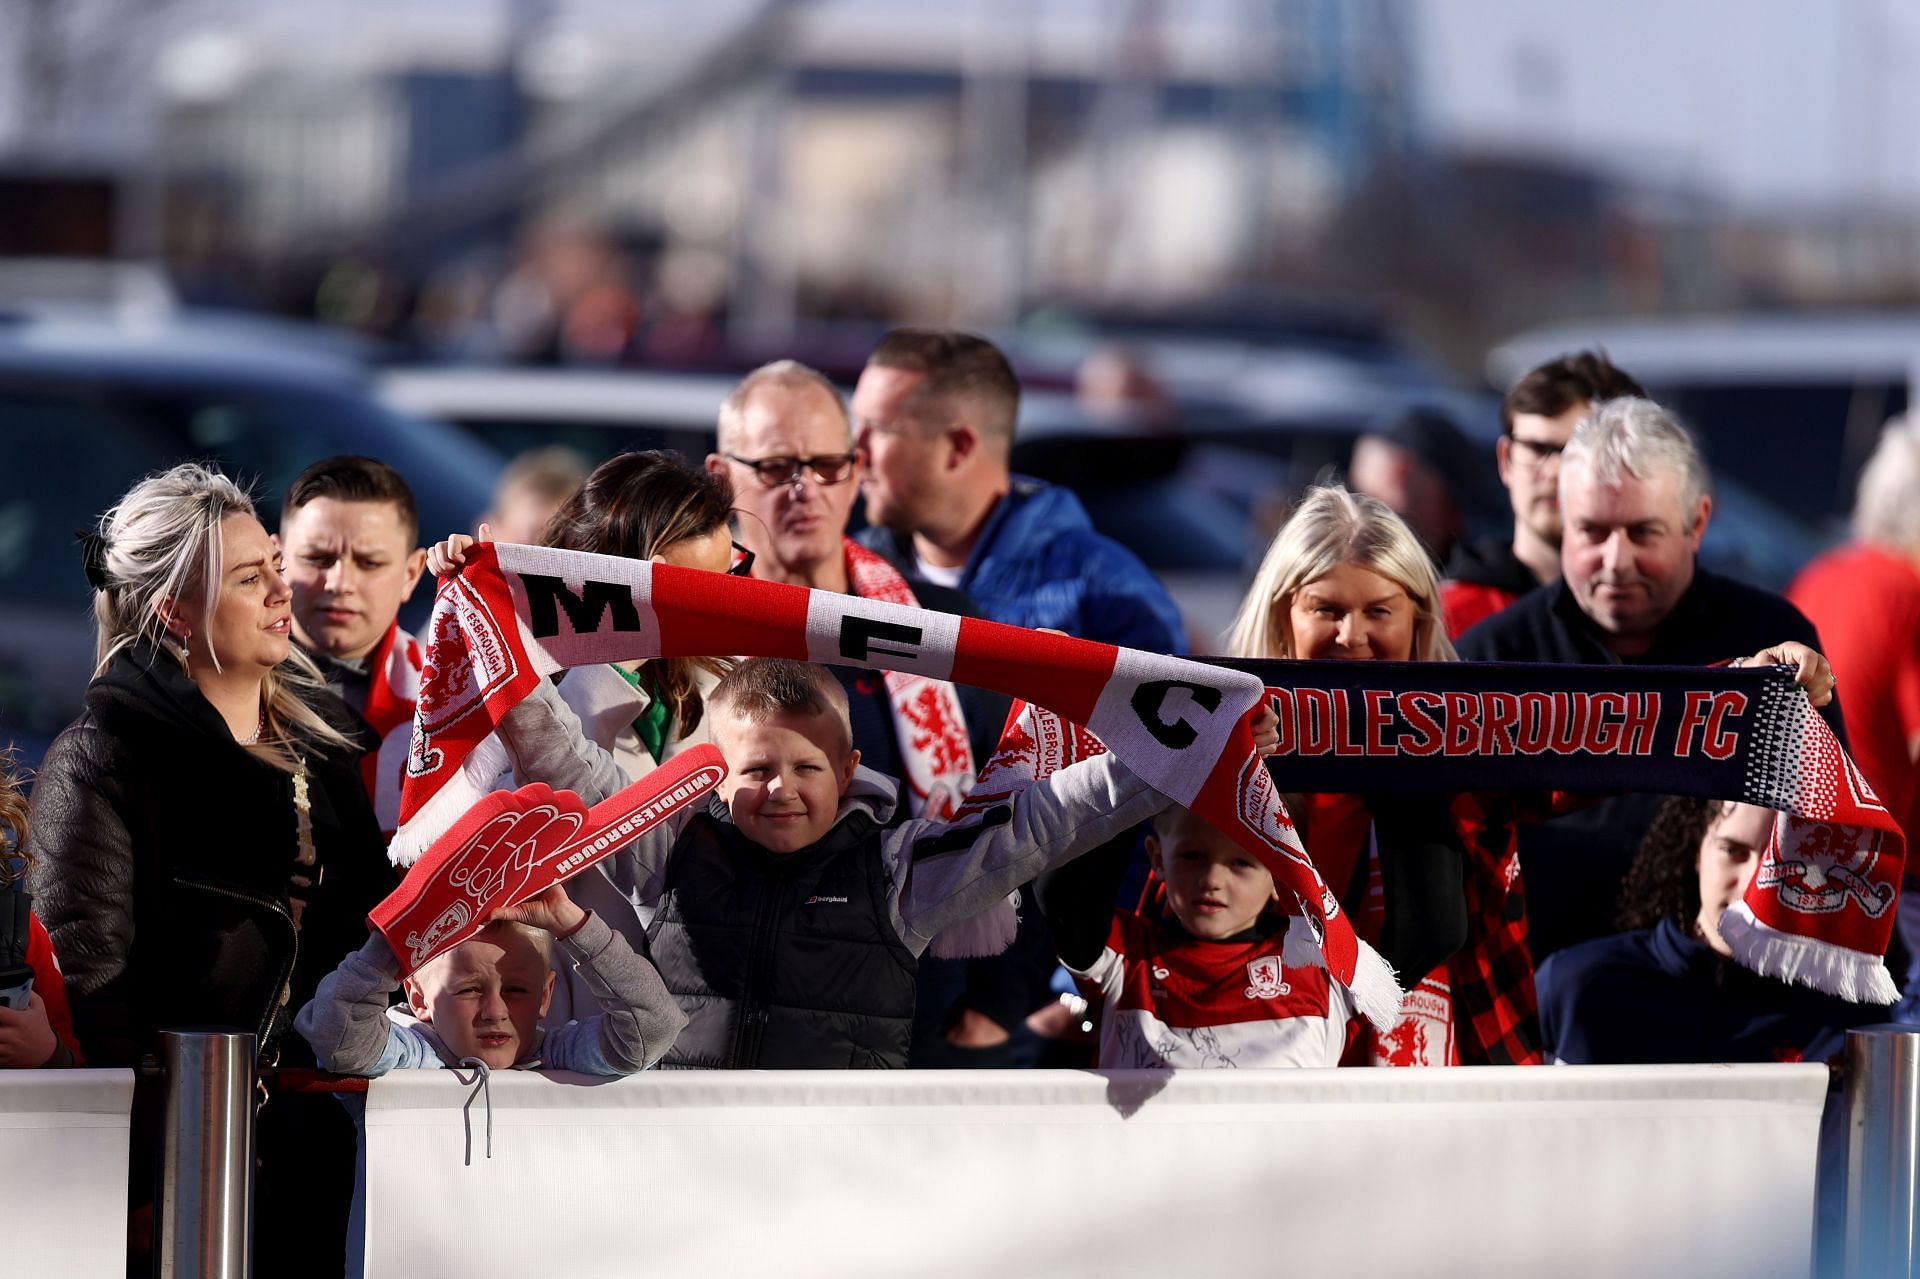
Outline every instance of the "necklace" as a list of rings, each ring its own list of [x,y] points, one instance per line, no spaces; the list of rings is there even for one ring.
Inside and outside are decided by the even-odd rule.
[[[257,718],[255,728],[251,734],[243,738],[236,738],[237,743],[244,746],[252,746],[258,743],[264,727],[264,710]]]

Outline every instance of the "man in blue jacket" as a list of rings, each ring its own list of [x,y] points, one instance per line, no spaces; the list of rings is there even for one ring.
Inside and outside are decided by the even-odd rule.
[[[1022,626],[1055,628],[1077,637],[1164,653],[1187,652],[1180,613],[1167,591],[1133,553],[1096,531],[1079,499],[1067,489],[1010,473],[1009,459],[1021,391],[1002,352],[982,338],[954,331],[902,328],[888,333],[868,359],[851,399],[857,446],[867,463],[862,488],[869,522],[867,544],[896,560],[909,575],[966,591],[991,619]]]
[[[870,527],[861,538],[916,578],[965,591],[989,619],[1022,626],[1053,628],[1081,638],[1163,653],[1186,653],[1183,622],[1171,596],[1135,555],[1095,530],[1079,499],[1069,490],[1010,473],[1010,453],[1021,394],[1004,354],[983,338],[954,331],[902,328],[889,332],[869,357],[851,400],[856,446],[865,464],[862,488]],[[987,960],[923,963],[919,1022],[914,1033],[912,1064],[970,1067],[1038,1064],[1042,1046],[1022,1023],[1052,998],[1047,983],[1057,964],[1039,910],[1026,909],[1011,951]]]

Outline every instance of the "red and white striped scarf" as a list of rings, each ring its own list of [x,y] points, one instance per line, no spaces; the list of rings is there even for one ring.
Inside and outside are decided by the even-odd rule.
[[[952,683],[908,671],[884,670],[910,816],[943,820],[953,817],[974,779],[975,768],[964,715]],[[853,595],[912,608],[920,606],[906,578],[888,560],[847,538],[845,548],[848,575]]]

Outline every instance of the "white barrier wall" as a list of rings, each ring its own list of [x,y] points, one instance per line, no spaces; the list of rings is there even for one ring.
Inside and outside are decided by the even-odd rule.
[[[118,1277],[125,1274],[127,1176],[133,1073],[125,1070],[0,1071],[0,1180],[3,1184],[7,1226],[0,1240],[0,1274],[26,1276]]]
[[[1304,1275],[1806,1276],[1810,1262],[1817,1135],[1828,1071],[1814,1066],[1154,1072],[657,1073],[590,1085],[520,1072],[492,1077],[493,1159],[485,1159],[485,1102],[473,1103],[473,1166],[462,1167],[464,1090],[447,1071],[400,1072],[374,1082],[367,1097],[367,1275],[381,1278],[452,1274],[539,1275],[938,1277]]]

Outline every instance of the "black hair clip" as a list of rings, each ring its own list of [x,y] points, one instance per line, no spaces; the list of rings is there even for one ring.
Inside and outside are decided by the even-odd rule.
[[[97,590],[108,590],[110,583],[106,566],[107,542],[97,531],[76,530],[76,537],[81,544],[85,576],[90,585]]]

